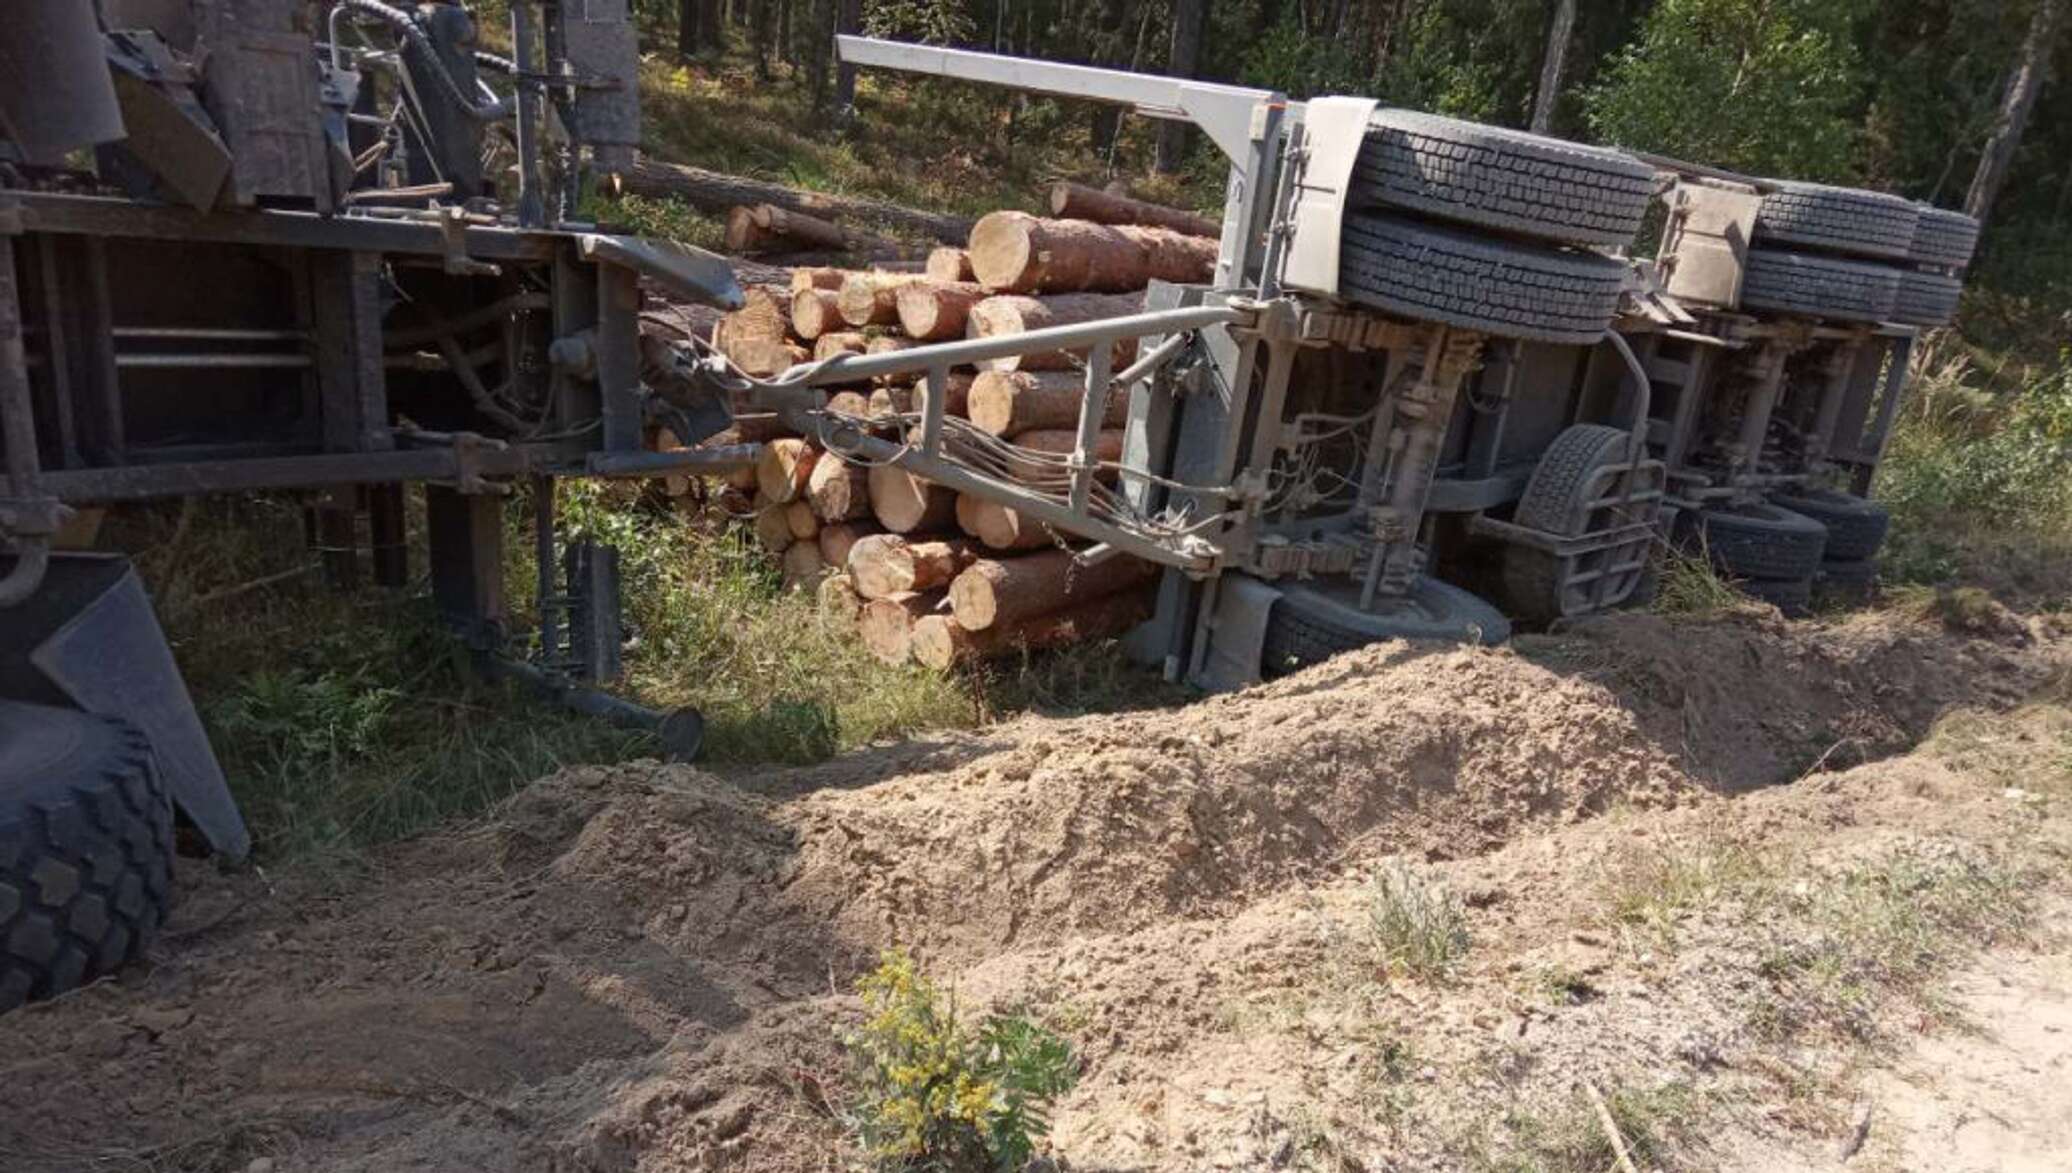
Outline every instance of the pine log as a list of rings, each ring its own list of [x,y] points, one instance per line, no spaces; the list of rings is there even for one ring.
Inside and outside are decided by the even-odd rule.
[[[988,371],[978,373],[968,397],[967,416],[974,425],[996,435],[1010,437],[1030,429],[1076,428],[1085,395],[1084,376],[1074,371]],[[1102,424],[1109,428],[1120,428],[1127,419],[1128,400],[1124,394],[1109,394]]]
[[[810,290],[838,291],[850,270],[830,267],[801,267],[791,270],[790,291],[794,294]]]
[[[756,467],[757,487],[765,503],[788,504],[806,490],[819,450],[803,439],[785,438],[767,441]]]
[[[796,542],[807,542],[816,540],[820,522],[807,499],[801,498],[785,504],[784,511],[787,528]]]
[[[981,554],[976,543],[965,539],[913,540],[898,534],[878,534],[860,539],[851,547],[846,567],[859,593],[869,599],[947,586],[951,580]]]
[[[786,507],[784,503],[771,502],[759,491],[754,499],[753,529],[762,546],[771,554],[781,554],[791,546],[794,541],[785,517]]]
[[[875,416],[913,413],[921,411],[925,402],[925,381],[909,385],[893,385],[873,390],[871,398],[871,414]],[[975,377],[971,372],[949,372],[945,414],[951,416],[963,416],[967,413],[969,396]]]
[[[1218,242],[1158,228],[1102,225],[1078,220],[1046,220],[1015,211],[997,211],[982,218],[972,230],[968,250],[976,279],[991,289],[1021,293],[1088,291],[1116,292],[1142,288],[1153,280],[1198,284],[1212,279]]]
[[[942,247],[931,250],[926,260],[925,273],[931,281],[939,283],[965,283],[974,281],[968,254],[964,248]]]
[[[1013,508],[969,494],[958,494],[956,506],[956,517],[959,528],[991,549],[1006,550],[1030,549],[1055,544],[1057,540],[1050,528],[1025,516]]]
[[[710,214],[721,214],[734,205],[766,204],[823,217],[847,218],[902,229],[949,244],[960,244],[972,233],[972,222],[967,218],[921,211],[880,201],[797,190],[783,185],[686,166],[642,159],[620,177],[621,190],[653,198],[676,197]]]
[[[834,573],[822,579],[817,591],[817,607],[824,620],[842,627],[854,627],[858,622],[864,601],[854,590],[852,582],[846,574]],[[821,558],[826,561],[824,551]]]
[[[905,663],[909,657],[909,643],[915,621],[932,612],[944,597],[943,591],[938,589],[923,593],[905,593],[866,601],[859,615],[858,628],[864,644],[879,660],[894,664]]]
[[[715,347],[724,351],[737,342],[755,340],[784,341],[791,332],[790,295],[777,286],[753,285],[745,290],[741,309],[722,315],[713,330],[712,341]]]
[[[843,325],[839,312],[836,292],[824,289],[812,288],[793,293],[791,309],[792,329],[801,338],[811,342],[831,331],[840,329]]]
[[[953,522],[956,494],[948,489],[924,480],[899,467],[891,465],[875,465],[868,472],[868,492],[874,517],[887,531],[900,534],[945,529]]]
[[[824,524],[816,537],[823,559],[830,567],[840,569],[847,567],[850,553],[856,542],[877,532],[877,526],[866,520]]]
[[[966,335],[976,338],[1012,335],[1042,328],[1102,320],[1135,313],[1141,309],[1143,295],[1064,294],[1041,298],[1016,295],[998,295],[974,304],[968,314]],[[1001,357],[976,364],[985,370],[1042,370],[1075,369],[1089,353],[1090,347],[1069,351],[1051,351]],[[1120,369],[1134,359],[1137,339],[1123,338],[1112,344],[1111,368]]]
[[[1056,610],[1081,601],[1108,595],[1150,577],[1153,564],[1118,554],[1090,564],[1078,563],[1072,553],[1065,550],[1045,550],[1010,559],[980,559],[961,572],[949,587],[950,603],[960,625],[970,631]]]
[[[783,240],[817,248],[836,251],[866,246],[872,242],[871,238],[848,230],[819,217],[765,203],[757,205],[751,210],[751,220],[766,240]]]
[[[1016,446],[1058,456],[1069,456],[1077,447],[1077,432],[1073,429],[1036,429],[1017,434],[1008,442]],[[1069,474],[1062,462],[1009,458],[1006,471],[1017,478],[1035,483],[1062,484]],[[1096,462],[1111,463],[1121,460],[1124,434],[1120,429],[1100,431],[1096,436],[1091,456]],[[1097,470],[1097,477],[1104,482],[1112,482],[1118,475],[1111,469]]]
[[[868,470],[864,466],[852,463],[832,454],[823,454],[812,470],[807,490],[807,497],[813,513],[823,520],[834,522],[846,521],[865,516],[870,512],[867,483]]]
[[[866,345],[865,353],[872,354],[894,353],[910,349],[920,344],[912,339],[894,334],[883,334],[869,339]],[[910,373],[889,376],[874,376],[871,382],[887,385],[913,378]]]
[[[867,417],[870,413],[870,397],[859,390],[843,390],[830,395],[825,409],[832,413],[862,417]]]
[[[851,326],[892,325],[898,322],[897,297],[899,291],[906,286],[926,282],[926,278],[912,274],[861,271],[848,274],[837,294],[838,310],[843,320]]]
[[[908,638],[909,654],[922,665],[940,670],[976,659],[1024,650],[1037,650],[1121,635],[1150,614],[1151,606],[1146,591],[1129,589],[1047,613],[1000,624],[981,630],[966,629],[952,616],[932,614],[915,621]]]
[[[865,352],[868,340],[864,334],[854,331],[821,334],[815,341],[813,355],[814,361],[822,361],[839,354],[861,354]]]
[[[924,341],[950,340],[964,336],[970,308],[989,296],[983,286],[968,282],[953,283],[923,282],[901,286],[896,293],[897,317],[902,330],[911,338]]]
[[[727,210],[723,235],[723,248],[730,254],[755,254],[770,251],[777,238],[765,225],[757,222],[754,208],[738,205]]]
[[[1052,216],[1062,219],[1088,221],[1109,225],[1138,225],[1167,229],[1187,235],[1214,239],[1220,237],[1222,227],[1219,223],[1201,215],[1104,191],[1068,181],[1059,181],[1051,187],[1049,200]]]
[[[808,361],[812,355],[807,349],[781,339],[771,340],[751,339],[730,343],[722,352],[744,373],[757,378],[767,378],[780,374],[792,366]]]
[[[799,541],[787,548],[782,559],[782,574],[785,585],[795,587],[815,584],[826,571],[825,565],[822,561],[816,543],[808,541]]]

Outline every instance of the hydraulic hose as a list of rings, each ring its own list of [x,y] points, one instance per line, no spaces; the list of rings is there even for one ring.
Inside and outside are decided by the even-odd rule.
[[[386,23],[418,50],[450,98],[471,117],[483,122],[500,121],[513,115],[514,106],[511,100],[470,97],[448,70],[436,51],[434,44],[411,14],[379,0],[338,0],[339,7],[364,14]],[[514,71],[515,64],[496,59]],[[478,61],[485,55],[477,53]]]

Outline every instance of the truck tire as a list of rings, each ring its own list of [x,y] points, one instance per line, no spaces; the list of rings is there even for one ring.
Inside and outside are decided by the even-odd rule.
[[[1624,462],[1633,433],[1606,425],[1580,424],[1568,427],[1558,434],[1539,459],[1514,511],[1514,523],[1566,537],[1579,536],[1578,531],[1586,518],[1578,517],[1597,469],[1606,465]]]
[[[1936,273],[1910,271],[1901,273],[1892,320],[1906,324],[1925,327],[1945,326],[1956,317],[1963,285],[1959,278]]]
[[[1699,510],[1693,516],[1694,532],[1715,566],[1734,578],[1757,580],[1808,580],[1818,569],[1826,545],[1826,530],[1819,522],[1771,503]]]
[[[1763,310],[1805,317],[1845,321],[1880,322],[1891,318],[1898,296],[1901,272],[1884,266],[1804,254],[1752,249],[1747,255],[1740,305],[1742,309]]]
[[[1377,111],[1355,166],[1352,195],[1354,204],[1383,204],[1458,223],[1491,228],[1563,244],[1617,247],[1630,243],[1637,235],[1655,187],[1654,168],[1624,153],[1535,134],[1417,112],[1394,109]]]
[[[1774,605],[1786,618],[1805,618],[1811,614],[1813,579],[1809,577],[1785,580],[1751,579],[1737,582],[1734,587],[1749,597]]]
[[[1799,182],[1780,182],[1778,189],[1763,196],[1754,226],[1755,243],[1774,242],[1844,255],[1896,260],[1908,258],[1922,217],[1918,206],[1900,197],[1870,191]]]
[[[1890,525],[1890,513],[1883,506],[1856,495],[1816,487],[1805,491],[1773,494],[1770,500],[1786,509],[1813,519],[1826,528],[1827,539],[1823,557],[1829,561],[1854,562],[1872,559],[1881,547]]]
[[[1814,599],[1824,606],[1862,606],[1872,602],[1876,592],[1877,566],[1875,559],[1847,561],[1829,559],[1824,561],[1814,581]]]
[[[172,804],[143,734],[123,722],[54,707],[0,701],[0,846],[0,1011],[65,992],[110,973],[141,954],[155,936],[168,908],[172,851]]]
[[[1921,205],[1921,217],[1908,257],[1912,262],[1957,271],[1967,266],[1974,252],[1980,231],[1979,221],[1961,212]]]
[[[1346,216],[1342,231],[1340,291],[1349,300],[1410,317],[1506,337],[1563,344],[1591,344],[1602,337],[1616,313],[1626,268],[1611,258],[1489,238],[1389,216],[1362,214]]]
[[[1383,613],[1362,612],[1355,606],[1359,585],[1347,579],[1330,588],[1319,583],[1288,587],[1268,613],[1262,656],[1262,673],[1270,678],[1320,663],[1334,655],[1388,639],[1434,640],[1495,645],[1510,638],[1510,624],[1500,612],[1473,594],[1427,575],[1419,578],[1400,609]]]

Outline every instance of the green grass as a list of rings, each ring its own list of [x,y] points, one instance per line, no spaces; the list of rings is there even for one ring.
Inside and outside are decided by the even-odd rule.
[[[2002,361],[1989,368],[1948,333],[1923,347],[1910,400],[1902,410],[1878,478],[1875,495],[1892,509],[1895,522],[1881,561],[1888,580],[1937,586],[1960,582],[1983,586],[2012,601],[2044,608],[2062,607],[2072,600],[2072,424],[2072,357],[2061,353],[2051,365]]]
[[[1445,979],[1466,955],[1470,942],[1460,898],[1440,881],[1421,873],[1402,860],[1393,861],[1380,868],[1367,887],[1368,926],[1375,951],[1383,969],[1427,982]]]
[[[653,738],[545,704],[520,687],[484,677],[471,657],[439,624],[424,593],[422,544],[410,553],[420,580],[409,590],[334,592],[312,571],[297,500],[256,494],[177,507],[129,510],[110,523],[107,545],[134,552],[212,740],[265,858],[350,858],[367,848],[479,810],[559,766],[656,755]],[[952,674],[882,664],[821,618],[811,593],[784,590],[771,560],[740,527],[685,517],[666,501],[603,482],[564,482],[561,491],[563,538],[593,537],[619,546],[630,642],[621,692],[652,706],[696,705],[707,718],[706,762],[724,765],[811,763],[880,740],[979,725],[1026,711],[1070,714],[1172,702],[1190,695],[1127,663],[1112,644],[1037,655]],[[522,490],[509,501],[505,568],[512,629],[521,636],[535,627],[529,501]]]

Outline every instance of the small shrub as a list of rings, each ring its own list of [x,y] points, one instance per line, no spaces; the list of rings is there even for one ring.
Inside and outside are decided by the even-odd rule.
[[[1078,1081],[1077,1064],[1067,1042],[1022,1014],[990,1014],[973,1029],[958,1021],[954,999],[937,990],[904,954],[887,953],[878,968],[859,983],[867,1015],[862,1027],[842,1040],[855,1063],[858,1088],[851,1116],[853,1131],[875,1169],[902,1171],[1021,1170],[1049,1130],[1048,1107]]]
[[[1440,882],[1426,879],[1401,860],[1391,862],[1376,874],[1369,887],[1368,916],[1374,945],[1385,968],[1424,980],[1437,980],[1446,976],[1467,951],[1470,942],[1460,899]]]

